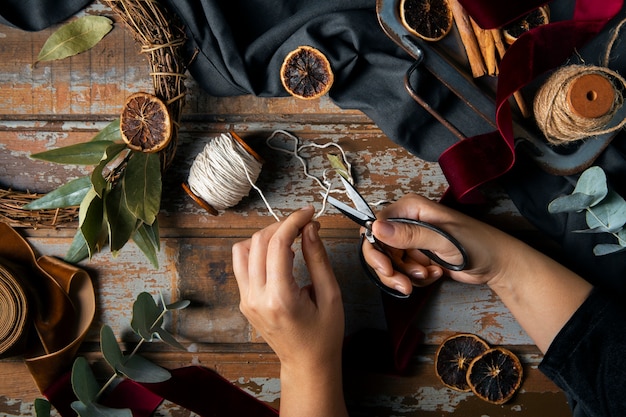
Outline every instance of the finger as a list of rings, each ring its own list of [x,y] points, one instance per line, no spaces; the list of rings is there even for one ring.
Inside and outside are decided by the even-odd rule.
[[[268,284],[276,285],[279,290],[283,290],[293,288],[296,284],[293,274],[293,262],[294,254],[292,247],[295,240],[300,234],[303,227],[310,222],[314,214],[314,208],[310,206],[297,211],[293,213],[286,219],[280,222],[280,225],[272,236],[267,245],[267,257],[269,261],[266,265]]]
[[[462,254],[459,250],[450,240],[439,233],[428,228],[413,224],[382,220],[376,220],[373,225],[372,230],[377,239],[389,246],[400,249],[426,249],[432,252],[448,262],[453,264],[460,263],[463,258]]]
[[[316,297],[316,301],[318,305],[327,305],[335,301],[340,294],[339,286],[326,251],[318,233],[319,227],[319,223],[315,222],[311,222],[304,227],[302,245],[303,254],[311,279],[312,284]]]
[[[249,283],[248,268],[250,244],[251,242],[249,238],[247,240],[235,243],[232,248],[232,254],[233,270],[240,293],[240,297],[243,297],[248,291]]]

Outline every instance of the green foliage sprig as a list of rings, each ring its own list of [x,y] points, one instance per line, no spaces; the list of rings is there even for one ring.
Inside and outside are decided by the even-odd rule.
[[[106,362],[114,372],[104,385],[100,386],[87,360],[83,357],[77,357],[72,367],[71,380],[72,389],[77,398],[71,405],[80,417],[99,417],[103,416],[124,417],[133,417],[130,409],[115,409],[104,406],[98,403],[99,398],[117,378],[128,378],[139,383],[156,383],[168,380],[171,376],[170,372],[146,359],[137,353],[143,343],[160,340],[178,349],[186,350],[170,333],[163,328],[165,313],[186,308],[191,302],[184,300],[166,305],[161,294],[159,306],[149,293],[141,292],[133,304],[133,313],[131,323],[132,330],[141,338],[131,353],[124,354],[116,339],[112,329],[106,325],[101,328],[100,338],[101,352]],[[35,412],[38,417],[47,417],[50,413],[50,405],[44,399],[38,399]]]
[[[616,243],[607,243],[597,244],[592,251],[597,256],[605,255],[626,250],[626,201],[614,190],[609,189],[605,172],[599,167],[595,166],[588,169],[581,174],[572,193],[555,199],[549,205],[547,210],[551,213],[576,212],[585,211],[586,222],[589,229],[575,231],[581,233],[608,233],[616,237]]]
[[[160,207],[162,188],[160,159],[158,154],[132,151],[122,140],[118,119],[112,122],[101,131],[90,141],[31,155],[31,158],[62,164],[85,165],[95,165],[90,175],[75,179],[23,207],[30,210],[52,209],[79,206],[79,225],[74,239],[65,257],[66,261],[74,263],[92,256],[108,243],[114,257],[131,238],[137,245],[154,267],[158,267],[157,253],[160,249],[159,229],[157,217]]]

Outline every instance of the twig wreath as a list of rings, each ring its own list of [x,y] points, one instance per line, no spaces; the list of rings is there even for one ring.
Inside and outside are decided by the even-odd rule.
[[[78,219],[78,230],[65,259],[69,262],[77,262],[93,255],[107,243],[114,254],[132,239],[156,268],[158,266],[157,255],[160,245],[157,217],[160,207],[162,184],[161,177],[172,163],[178,143],[178,131],[186,94],[185,79],[186,64],[180,51],[187,38],[177,17],[156,0],[103,0],[119,17],[149,60],[154,94],[136,93],[140,97],[152,96],[154,102],[164,103],[162,114],[168,121],[167,145],[149,150],[135,147],[126,137],[126,125],[120,126],[120,118],[111,122],[90,141],[31,155],[35,159],[64,164],[94,165],[93,172],[88,176],[75,179],[45,195],[36,195],[0,189],[0,218],[14,225],[25,227],[52,227]],[[74,54],[89,49],[111,29],[95,27],[104,25],[90,15],[67,24],[52,35],[44,47],[54,41],[53,49],[77,48]],[[103,31],[88,45],[72,45],[72,30],[81,25],[82,34],[86,24],[91,32]],[[137,100],[129,98],[126,103],[121,118]],[[73,54],[69,51],[65,55],[50,59],[58,59]]]

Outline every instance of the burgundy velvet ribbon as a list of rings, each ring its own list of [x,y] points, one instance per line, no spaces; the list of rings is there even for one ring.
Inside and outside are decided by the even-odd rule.
[[[134,417],[147,417],[151,416],[164,399],[178,405],[203,417],[223,417],[240,416],[273,417],[278,416],[278,411],[242,390],[210,369],[197,366],[190,366],[171,370],[171,379],[161,383],[143,384],[128,380],[124,380],[113,389],[100,404],[113,408],[127,408],[131,410]],[[70,405],[76,399],[71,388],[70,374],[68,373],[59,380],[43,393],[62,416],[76,416]]]
[[[449,183],[448,195],[457,201],[470,203],[476,201],[479,187],[507,173],[515,163],[514,139],[511,112],[508,100],[514,93],[543,73],[560,65],[580,47],[597,35],[602,29],[619,11],[623,4],[623,0],[605,0],[601,2],[594,0],[577,0],[572,20],[561,21],[538,27],[522,35],[509,49],[501,62],[496,95],[496,119],[498,131],[466,139],[448,148],[439,158],[440,165]],[[463,0],[469,10],[483,10],[481,5],[497,0]],[[503,18],[504,13],[494,13],[489,19]],[[506,2],[499,8],[504,9],[518,2]],[[498,26],[500,22],[490,21]]]

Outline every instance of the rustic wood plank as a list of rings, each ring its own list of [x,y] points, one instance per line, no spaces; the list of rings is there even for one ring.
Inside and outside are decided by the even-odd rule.
[[[340,109],[327,97],[306,102],[292,98],[210,97],[190,78],[176,157],[164,180],[165,195],[159,217],[162,239],[158,270],[153,268],[131,242],[114,260],[106,250],[81,264],[94,279],[98,300],[98,313],[81,351],[103,377],[108,372],[98,352],[98,333],[103,323],[111,326],[120,340],[130,348],[138,341],[129,329],[131,303],[140,291],[162,292],[166,299],[191,299],[192,306],[167,318],[167,326],[190,350],[178,353],[161,344],[148,345],[142,350],[147,357],[169,368],[199,364],[212,369],[253,395],[277,408],[280,396],[279,361],[238,310],[239,296],[232,272],[231,245],[275,221],[255,191],[232,208],[212,217],[201,209],[181,189],[193,160],[205,144],[220,133],[235,130],[265,158],[264,169],[257,183],[276,212],[282,217],[307,204],[322,208],[315,183],[304,177],[294,156],[270,150],[264,141],[276,129],[286,130],[298,136],[303,143],[338,143],[347,151],[360,190],[371,201],[394,200],[408,192],[416,192],[436,200],[443,195],[447,183],[437,163],[420,160],[389,140],[368,117],[357,111]],[[356,369],[346,370],[346,392],[352,416],[400,416],[487,415],[491,416],[570,415],[562,392],[536,369],[542,356],[490,289],[447,281],[442,284],[415,325],[425,332],[424,346],[413,359],[407,375],[395,376],[373,372],[369,358]],[[32,34],[0,25],[0,166],[0,187],[46,193],[75,177],[88,174],[91,168],[60,166],[30,159],[30,154],[89,140],[118,115],[125,98],[136,91],[152,91],[148,63],[132,38],[108,8],[96,2],[81,14],[104,14],[117,21],[112,32],[92,50],[69,59],[33,65],[40,47],[56,27]],[[443,339],[454,332],[473,332],[495,345],[506,345],[521,356],[527,374],[521,393],[506,406],[491,406],[466,393],[456,393],[440,385],[433,373],[434,350]],[[386,327],[380,296],[358,267],[358,231],[355,225],[331,209],[319,218],[325,243],[341,286],[346,309],[347,334]],[[33,400],[40,395],[20,358],[0,359],[0,415],[13,416],[33,414]],[[530,240],[537,238],[536,231],[519,214],[508,198],[498,188],[490,191],[491,204],[474,215]],[[40,254],[63,257],[73,237],[75,224],[65,224],[56,229],[19,229]],[[309,170],[318,176],[328,165],[324,151],[308,153]],[[174,404],[164,403],[157,416],[187,416],[191,414]],[[295,272],[303,284],[307,279],[302,254],[296,249]]]

